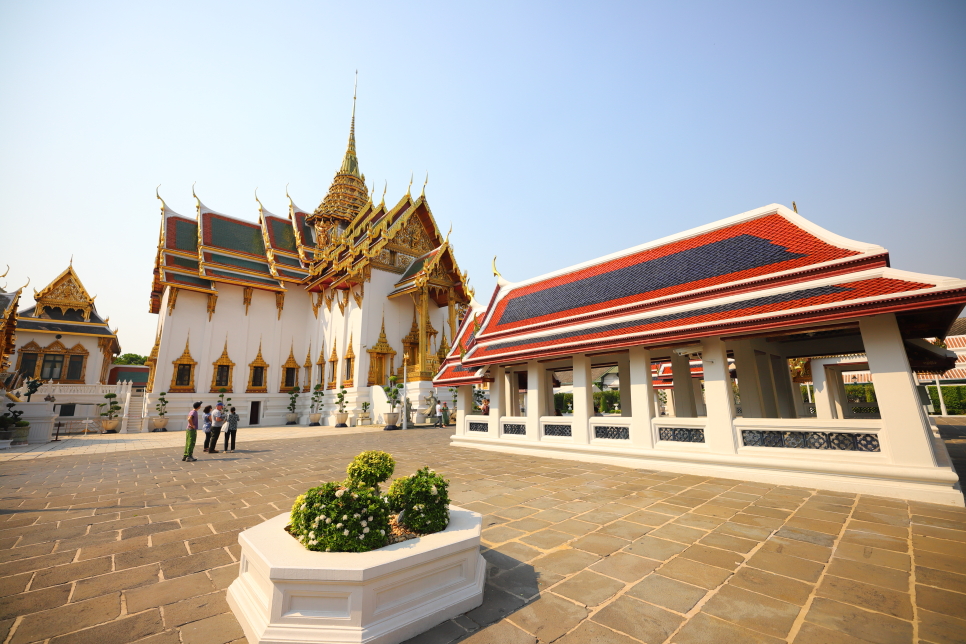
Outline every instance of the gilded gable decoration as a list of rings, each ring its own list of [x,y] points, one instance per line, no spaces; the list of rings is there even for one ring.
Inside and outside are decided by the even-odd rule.
[[[330,378],[326,386],[326,389],[335,389],[337,383],[338,357],[336,349],[335,342],[333,342],[333,347],[329,361],[329,366]]]
[[[353,336],[350,334],[350,338],[345,356],[343,361],[344,365],[344,372],[342,386],[345,387],[352,387],[354,383],[355,354],[353,348]]]
[[[46,309],[60,309],[62,313],[72,309],[80,311],[85,321],[89,321],[91,314],[94,310],[94,298],[90,296],[84,287],[71,265],[40,292],[34,290],[34,298],[37,303],[38,314]]]
[[[213,364],[212,384],[211,385],[210,393],[220,393],[222,388],[226,389],[226,393],[233,393],[233,373],[235,365],[229,358],[226,339],[223,350],[220,356]]]
[[[216,293],[209,293],[207,297],[207,306],[208,318],[210,322],[216,309],[217,302],[218,296]]]
[[[351,291],[352,296],[358,308],[362,308],[363,301],[364,297],[364,282],[359,284],[358,289],[358,295],[353,288]]]
[[[197,362],[193,360],[190,351],[190,334],[186,341],[185,347],[182,354],[177,359],[173,361],[173,370],[171,384],[169,390],[171,392],[186,393],[193,393],[195,390],[195,369]]]
[[[267,379],[269,364],[263,359],[262,352],[262,345],[260,340],[257,356],[249,365],[249,373],[248,386],[245,393],[267,393]]]
[[[243,287],[243,303],[245,307],[245,314],[247,317],[249,310],[252,301],[253,289],[252,287]]]
[[[175,287],[170,287],[168,299],[167,304],[167,311],[168,315],[171,315],[175,309],[178,292],[178,289]]]
[[[275,295],[276,304],[277,312],[277,319],[281,320],[280,319],[284,306],[284,292],[276,292]]]

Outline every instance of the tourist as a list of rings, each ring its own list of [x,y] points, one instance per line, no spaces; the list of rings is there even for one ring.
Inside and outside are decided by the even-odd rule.
[[[223,402],[219,401],[211,414],[212,423],[211,434],[211,441],[209,453],[218,453],[217,449],[218,439],[221,433],[227,418]]]
[[[448,407],[446,402],[443,402],[441,410],[442,420],[442,427],[448,427],[450,422],[450,411]]]
[[[235,440],[239,418],[234,407],[230,407],[230,412],[227,417],[225,433],[225,441],[224,452],[235,452]],[[229,440],[230,442],[230,450],[229,447]]]
[[[442,413],[442,408],[441,404],[437,401],[435,408],[435,418],[434,422],[433,427],[442,427],[443,418]]]
[[[194,403],[191,411],[189,412],[187,420],[186,439],[183,461],[196,461],[192,454],[196,441],[196,436],[198,425],[198,410],[202,403],[199,401]]]
[[[484,415],[488,415],[489,413],[489,400],[485,398],[482,402],[481,407],[481,414]]]
[[[213,449],[210,444],[211,432],[211,414],[212,406],[207,404],[202,411],[203,430],[205,433],[204,452],[210,453]]]

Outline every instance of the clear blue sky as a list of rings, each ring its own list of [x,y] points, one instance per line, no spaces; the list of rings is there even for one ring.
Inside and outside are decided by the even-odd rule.
[[[398,201],[414,171],[416,192],[429,170],[429,201],[441,229],[453,224],[452,243],[481,300],[492,291],[491,257],[508,280],[520,280],[765,205],[796,201],[803,216],[846,237],[884,245],[896,268],[966,278],[966,2],[883,2],[503,3],[0,2],[0,211],[3,239],[0,265],[11,264],[8,286],[44,285],[66,267],[70,256],[101,311],[119,326],[124,351],[149,352],[157,319],[146,311],[160,218],[155,185],[174,210],[193,217],[192,181],[205,204],[219,212],[255,220],[254,188],[269,211],[286,214],[285,185],[301,208],[314,208],[325,194],[346,145],[354,70],[360,70],[357,134],[360,163],[370,186],[388,182],[387,204]]]

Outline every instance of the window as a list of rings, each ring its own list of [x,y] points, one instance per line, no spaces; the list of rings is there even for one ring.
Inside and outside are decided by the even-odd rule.
[[[68,365],[67,375],[66,380],[81,380],[83,376],[83,369],[85,357],[81,355],[74,355],[70,357]]]
[[[325,363],[318,363],[318,368],[319,372],[318,377],[318,382],[325,385]]]
[[[59,407],[59,416],[64,417],[74,417],[76,409],[76,404],[64,404]]]
[[[179,364],[177,367],[175,384],[179,387],[188,387],[191,385],[192,377],[191,379],[193,365],[183,364]]]
[[[217,368],[215,384],[218,387],[228,387],[229,385],[230,365],[218,365]]]
[[[258,366],[252,367],[251,382],[251,387],[264,387],[264,367]]]
[[[20,373],[27,376],[33,377],[36,369],[38,358],[38,354],[34,353],[24,353],[21,358]]]
[[[345,370],[344,381],[352,381],[353,377],[353,358],[345,358]]]
[[[64,358],[63,354],[52,354],[50,355],[45,355],[42,368],[41,375],[41,380],[60,380],[63,368]]]
[[[297,372],[297,368],[288,367],[285,371],[285,387],[287,388],[296,387]]]

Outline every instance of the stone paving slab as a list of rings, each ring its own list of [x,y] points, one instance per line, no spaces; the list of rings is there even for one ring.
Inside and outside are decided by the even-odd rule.
[[[903,643],[943,644],[966,641],[966,509],[884,498],[515,455],[450,447],[448,429],[422,429],[406,432],[357,431],[300,435],[290,427],[283,434],[241,444],[234,454],[200,455],[197,463],[182,463],[177,450],[141,439],[142,448],[7,460],[0,468],[0,644],[62,643],[217,644],[246,641],[225,600],[225,589],[238,574],[238,532],[288,509],[296,496],[321,481],[342,479],[347,461],[364,449],[383,449],[395,455],[400,476],[427,464],[450,478],[453,502],[483,514],[487,582],[483,606],[412,639],[410,644],[491,643],[629,644],[634,643]]]

